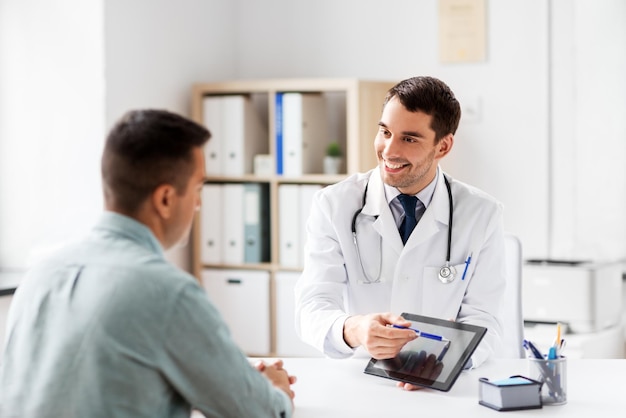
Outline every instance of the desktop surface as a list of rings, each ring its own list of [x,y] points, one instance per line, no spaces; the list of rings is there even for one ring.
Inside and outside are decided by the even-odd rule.
[[[397,387],[395,381],[362,373],[369,360],[362,358],[358,359],[336,360],[321,358],[284,358],[285,368],[299,379],[292,389],[296,392],[294,418],[340,418],[353,417],[366,418],[392,417],[397,418],[422,416],[435,417],[476,417],[501,416],[499,412],[478,404],[478,379],[483,376],[491,380],[503,378],[518,374],[528,375],[527,360],[493,360],[476,369],[462,372],[452,389],[448,393],[427,389],[415,391],[405,391]],[[622,376],[626,376],[626,359],[597,360],[593,359],[568,359],[567,404],[559,406],[545,406],[541,409],[509,412],[517,417],[536,416],[587,417],[596,416],[614,417],[622,416],[626,403]]]

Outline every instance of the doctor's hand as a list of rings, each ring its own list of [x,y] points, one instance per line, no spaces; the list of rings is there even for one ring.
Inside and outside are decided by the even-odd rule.
[[[394,357],[398,354],[404,345],[418,337],[414,331],[406,329],[401,329],[388,327],[387,325],[396,325],[404,327],[409,327],[411,323],[400,316],[389,313],[378,313],[376,314],[350,316],[344,323],[343,334],[344,340],[350,347],[355,348],[362,345],[370,355],[376,359],[386,359]]]

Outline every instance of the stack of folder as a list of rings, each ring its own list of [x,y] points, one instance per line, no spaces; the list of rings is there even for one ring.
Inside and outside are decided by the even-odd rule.
[[[246,95],[216,95],[203,98],[203,118],[204,124],[212,134],[211,138],[205,146],[206,171],[208,175],[221,176],[240,176],[253,173],[253,163],[255,155],[268,153],[269,145],[269,137],[267,125],[267,121],[262,118],[252,102],[251,97]]]
[[[261,263],[270,261],[270,230],[269,183],[241,183],[213,184],[204,185],[202,198],[203,199],[200,234],[201,247],[200,254],[202,264],[221,264],[238,265],[248,263]]]
[[[321,185],[307,184],[281,184],[278,189],[279,206],[278,211],[280,220],[279,225],[279,263],[281,267],[302,268],[304,260],[304,247],[306,239],[306,225],[315,193],[323,187]]]

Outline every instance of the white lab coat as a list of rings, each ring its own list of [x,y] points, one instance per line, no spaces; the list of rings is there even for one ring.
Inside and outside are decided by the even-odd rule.
[[[320,191],[315,196],[307,226],[307,238],[303,273],[296,285],[296,329],[301,338],[330,357],[348,357],[355,353],[343,340],[343,324],[349,315],[388,312],[399,314],[405,312],[453,320],[487,327],[488,331],[472,358],[475,367],[500,348],[501,328],[496,316],[505,287],[504,242],[501,204],[484,192],[448,177],[452,190],[454,212],[450,263],[457,269],[456,280],[444,285],[438,278],[439,271],[446,259],[449,216],[449,200],[441,168],[430,204],[404,247],[386,198],[378,167],[367,173],[359,173]],[[357,238],[362,265],[358,257],[351,228],[354,213],[361,208],[366,185],[368,185],[366,203],[356,221]],[[465,279],[461,280],[468,254],[472,255]]]

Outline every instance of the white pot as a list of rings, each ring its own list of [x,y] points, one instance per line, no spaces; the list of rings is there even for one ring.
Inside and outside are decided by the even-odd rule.
[[[329,156],[325,156],[324,159],[324,174],[339,174],[341,170],[341,162],[342,162],[340,157]]]

